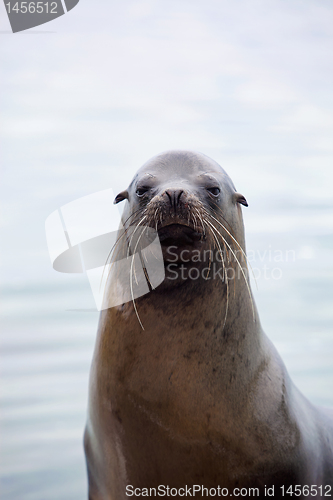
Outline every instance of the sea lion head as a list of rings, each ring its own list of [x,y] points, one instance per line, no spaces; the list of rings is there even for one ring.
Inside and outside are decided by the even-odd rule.
[[[138,170],[128,188],[116,196],[115,203],[127,200],[122,219],[123,227],[149,227],[157,231],[162,248],[165,265],[171,264],[201,267],[208,265],[204,252],[211,251],[210,260],[214,259],[214,251],[220,254],[224,252],[230,255],[231,248],[238,253],[238,247],[244,248],[244,231],[240,204],[247,206],[245,197],[237,192],[231,179],[221,166],[204,154],[186,151],[168,151],[151,158]]]

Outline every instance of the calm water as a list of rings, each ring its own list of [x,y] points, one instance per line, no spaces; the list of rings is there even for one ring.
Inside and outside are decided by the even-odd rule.
[[[98,317],[97,313],[76,313],[65,310],[67,297],[70,306],[72,296],[80,296],[80,289],[56,289],[36,287],[32,289],[6,289],[3,294],[6,316],[4,323],[5,333],[2,344],[2,379],[1,410],[2,426],[2,461],[1,466],[2,484],[1,499],[85,499],[85,472],[82,445],[82,438],[85,416],[88,373]],[[18,304],[21,312],[17,318]]]
[[[2,500],[80,500],[86,497],[86,482],[82,438],[85,421],[88,375],[99,313],[91,311],[72,311],[76,309],[91,309],[93,305],[88,285],[83,278],[55,274],[58,280],[51,284],[7,288],[2,291],[3,309],[2,371],[1,412],[2,440],[1,450]],[[320,230],[310,236],[308,231],[278,230],[279,225],[275,222],[275,231],[261,232],[262,216],[258,211],[257,218],[246,214],[248,252],[252,257],[252,266],[257,277],[258,291],[253,287],[263,326],[281,353],[294,380],[302,391],[315,403],[333,406],[333,304],[332,288],[333,278],[332,259],[333,237],[330,231]],[[317,212],[323,219],[328,207],[318,207]],[[266,264],[266,278],[260,276]],[[288,217],[299,217],[294,210]],[[286,228],[279,211],[281,225]],[[298,218],[295,222],[299,229],[301,225]]]

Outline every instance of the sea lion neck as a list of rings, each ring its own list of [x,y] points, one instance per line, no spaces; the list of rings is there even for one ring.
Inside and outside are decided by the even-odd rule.
[[[132,335],[138,337],[135,341],[144,346],[149,338],[150,347],[163,352],[168,356],[168,349],[164,346],[172,344],[178,345],[185,357],[192,351],[198,353],[198,362],[208,362],[217,367],[224,363],[224,371],[219,375],[227,382],[229,375],[230,360],[225,364],[226,360],[236,356],[243,358],[247,365],[243,372],[244,378],[235,380],[236,385],[246,383],[246,378],[251,376],[262,361],[262,350],[260,346],[262,340],[260,323],[254,301],[249,295],[245,287],[241,287],[238,283],[229,283],[229,295],[227,299],[227,286],[219,280],[197,282],[190,281],[176,287],[162,290],[158,288],[147,295],[136,300],[136,308],[144,329],[140,327],[132,304],[126,304],[127,331],[131,324]],[[248,356],[249,351],[252,355]]]

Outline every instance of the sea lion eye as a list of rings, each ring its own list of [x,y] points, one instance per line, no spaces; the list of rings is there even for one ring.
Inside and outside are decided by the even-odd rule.
[[[206,189],[208,190],[207,191],[213,195],[213,196],[217,197],[220,193],[220,189],[217,187],[211,187]]]
[[[148,191],[149,189],[149,187],[143,186],[142,187],[138,187],[136,191],[137,196],[140,197],[144,196]]]

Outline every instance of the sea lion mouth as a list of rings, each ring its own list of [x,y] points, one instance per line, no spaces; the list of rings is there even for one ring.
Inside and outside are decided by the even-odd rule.
[[[199,241],[203,239],[203,235],[201,231],[189,226],[181,224],[174,224],[174,223],[162,227],[158,229],[158,234],[160,241],[161,245],[166,246],[175,245],[179,247],[190,245],[192,245]]]

